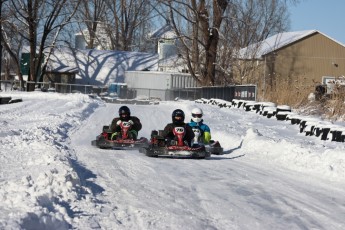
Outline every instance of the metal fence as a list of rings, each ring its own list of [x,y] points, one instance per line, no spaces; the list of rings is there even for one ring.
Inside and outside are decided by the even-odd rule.
[[[200,90],[195,88],[191,88],[169,89],[156,89],[136,88],[127,88],[127,93],[123,96],[127,99],[142,98],[154,99],[170,101],[168,100],[174,100],[177,98],[188,100],[195,100],[199,98],[200,98]]]
[[[209,99],[213,98],[222,99],[228,101],[232,101],[232,99],[238,99],[255,101],[257,94],[257,87],[254,85],[239,85],[237,86],[225,86],[203,87],[187,88],[171,89],[161,90],[151,89],[129,88],[126,97],[128,99],[139,97],[141,96],[150,98],[154,98],[162,100],[174,100],[177,98],[188,100],[194,100],[202,98]]]
[[[0,80],[0,84],[2,92],[3,91],[9,91],[14,90],[17,88],[14,85],[14,81],[2,80]]]
[[[203,87],[197,88],[200,92],[198,96],[198,98],[202,98],[209,99],[213,98],[222,99],[227,101],[231,101],[234,99],[238,99],[255,101],[256,99],[257,93],[257,89],[256,85],[235,85],[231,86],[221,86]]]
[[[235,86],[234,93],[234,98],[232,99],[236,99],[247,100],[256,101],[257,97],[257,86],[255,85],[237,85],[239,86]]]
[[[35,85],[35,89],[41,91],[45,92],[50,91],[48,92],[69,93],[81,93],[86,94],[97,93],[101,93],[105,91],[107,89],[104,87],[92,85],[74,84],[61,83],[43,82],[41,82],[25,81],[24,86],[20,86],[20,81],[14,80],[15,81],[3,80],[0,81],[2,91],[8,91],[22,89],[25,91],[28,89],[29,84],[33,84]]]
[[[256,100],[257,87],[254,85],[240,85],[236,86],[224,86],[202,87],[185,88],[167,89],[158,89],[136,88],[124,88],[117,96],[122,99],[154,99],[167,101],[176,99],[177,98],[187,100],[194,100],[202,98],[209,99],[213,98],[222,99],[228,101],[233,101],[231,99]],[[107,92],[107,86],[84,85],[80,84],[55,83],[49,82],[36,82],[38,83],[27,81],[24,86],[24,90],[28,88],[28,84],[35,84],[35,90],[63,93],[67,93],[100,94]],[[19,81],[0,81],[1,85],[1,89],[7,91],[20,89]]]

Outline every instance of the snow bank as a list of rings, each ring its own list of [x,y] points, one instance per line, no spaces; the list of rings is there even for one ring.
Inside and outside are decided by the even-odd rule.
[[[12,97],[22,97],[24,102],[0,107],[1,116],[0,121],[1,127],[0,138],[0,158],[1,162],[0,199],[1,206],[0,213],[2,217],[8,217],[5,222],[0,218],[0,229],[68,229],[71,220],[66,214],[72,210],[71,204],[80,198],[80,183],[79,178],[72,165],[73,153],[68,146],[69,137],[68,133],[82,124],[83,120],[96,108],[103,103],[83,95],[61,95],[46,93],[33,92],[18,95],[11,93]],[[24,109],[12,109],[18,107],[23,108],[24,103]],[[6,111],[16,111],[10,114]]]

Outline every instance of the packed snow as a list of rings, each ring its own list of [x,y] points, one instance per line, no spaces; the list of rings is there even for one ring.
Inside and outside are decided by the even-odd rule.
[[[162,102],[150,105],[128,105],[133,115],[138,116],[144,126],[138,135],[149,138],[152,129],[163,129],[171,120],[171,112],[178,107],[186,112],[186,122],[191,118],[190,111],[196,106],[203,109],[205,123],[211,127],[212,139],[219,141],[224,149],[224,155],[213,155],[208,159],[198,160],[186,159],[150,158],[136,150],[105,150],[91,146],[91,142],[101,132],[103,125],[108,125],[117,112],[120,105],[108,103],[82,94],[64,94],[35,92],[0,92],[0,96],[9,96],[23,99],[19,103],[0,105],[0,229],[191,229],[328,229],[345,229],[345,143],[333,142],[300,133],[298,125],[293,125],[288,121],[278,121],[274,117],[268,118],[242,108],[220,108],[214,105],[184,101]]]

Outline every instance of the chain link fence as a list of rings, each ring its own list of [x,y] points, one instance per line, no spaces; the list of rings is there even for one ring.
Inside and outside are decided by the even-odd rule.
[[[16,80],[11,80],[13,81],[7,80],[1,80],[0,82],[2,91],[7,91],[18,90],[23,89],[25,92],[26,90],[30,84],[34,84],[35,86],[35,90],[38,91],[48,92],[69,93],[79,93],[88,94],[97,93],[101,93],[106,91],[105,87],[91,85],[75,84],[59,83],[45,82],[41,82],[25,81],[24,86],[21,86],[20,81]]]
[[[118,92],[116,96],[121,99],[141,99],[150,100],[150,99],[166,101],[179,99],[188,100],[194,100],[202,98],[209,99],[213,98],[222,99],[228,101],[232,101],[232,99],[239,99],[256,101],[257,87],[254,85],[239,85],[237,86],[224,86],[202,87],[168,89],[129,88],[125,87]],[[5,91],[17,90],[22,88],[27,89],[29,84],[35,84],[35,90],[38,91],[48,92],[69,93],[98,94],[96,95],[107,95],[108,87],[106,86],[85,85],[79,84],[56,83],[48,82],[36,82],[26,81],[24,87],[21,87],[19,81],[0,81],[2,90]]]

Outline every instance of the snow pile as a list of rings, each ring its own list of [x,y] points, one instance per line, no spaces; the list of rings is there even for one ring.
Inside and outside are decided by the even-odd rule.
[[[68,148],[69,137],[68,133],[82,122],[100,103],[85,96],[77,95],[60,95],[34,92],[20,95],[23,99],[22,103],[5,105],[0,106],[1,116],[0,148],[1,172],[0,188],[1,216],[7,217],[6,222],[0,221],[0,229],[19,229],[24,227],[28,229],[67,229],[71,221],[67,214],[71,208],[71,204],[80,198],[80,185],[79,178],[71,163],[73,152]],[[54,102],[55,106],[45,106]],[[29,106],[29,104],[34,104],[34,110]],[[16,110],[16,106],[24,109]],[[30,110],[25,110],[26,104]],[[46,107],[51,108],[46,111]],[[19,120],[21,125],[17,125]]]
[[[293,141],[288,139],[283,139],[269,138],[262,135],[258,130],[248,129],[246,135],[243,140],[242,149],[238,152],[243,152],[246,156],[251,158],[259,164],[262,163],[269,162],[278,166],[283,166],[295,171],[303,173],[309,173],[330,180],[340,181],[344,180],[345,170],[344,146],[339,145],[332,149],[321,143],[316,143],[311,139],[302,143],[296,143]]]

